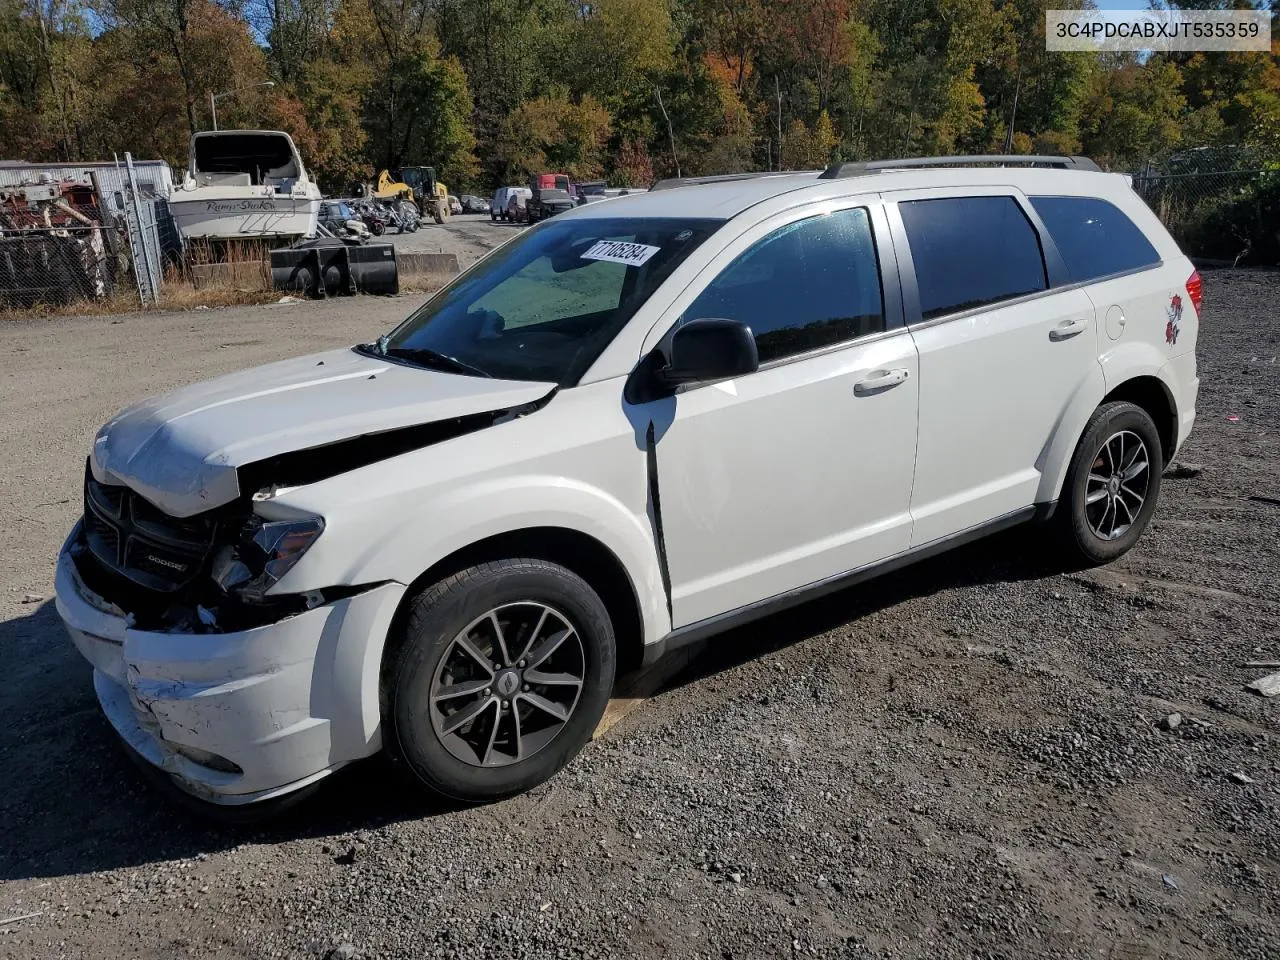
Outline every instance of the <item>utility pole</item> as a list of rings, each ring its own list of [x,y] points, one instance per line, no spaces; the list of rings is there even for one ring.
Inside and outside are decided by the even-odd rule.
[[[273,88],[275,85],[274,81],[267,81],[247,87],[215,94],[216,93],[210,92],[210,103],[213,131],[218,131],[218,126],[216,108],[216,104],[218,99],[230,97],[244,90],[260,88]]]
[[[778,169],[780,172],[783,168],[783,150],[782,127],[782,101],[779,80],[775,73],[775,90],[777,105],[777,136],[779,145],[778,156]]]
[[[675,165],[677,179],[682,176],[677,154],[672,123],[663,101],[660,90],[656,85],[654,89],[658,104],[666,122],[668,131],[671,151],[674,165]]]
[[[1004,153],[1009,155],[1012,151],[1013,140],[1016,124],[1016,116],[1020,91],[1021,71],[1021,64],[1019,64],[1015,86],[1015,92],[1012,105],[1011,115],[1004,146]]]

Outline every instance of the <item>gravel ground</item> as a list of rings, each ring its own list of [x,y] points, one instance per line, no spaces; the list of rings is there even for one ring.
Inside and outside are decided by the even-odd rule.
[[[1169,476],[1155,521],[1135,552],[1105,569],[1061,574],[1044,557],[1037,530],[1010,533],[719,638],[674,682],[587,749],[560,777],[530,794],[488,808],[455,810],[416,798],[376,760],[339,778],[280,823],[246,831],[212,827],[177,809],[128,766],[94,704],[88,671],[63,637],[50,601],[52,556],[77,513],[81,462],[94,428],[122,403],[193,378],[370,336],[413,306],[408,298],[8,326],[0,396],[0,521],[0,649],[6,666],[0,753],[0,956],[37,960],[61,957],[365,958],[486,957],[1104,957],[1116,959],[1280,957],[1279,702],[1246,693],[1244,660],[1280,660],[1280,332],[1274,320],[1280,274],[1225,270],[1206,275],[1199,424],[1180,461],[1200,466]]]
[[[405,252],[456,253],[461,267],[465,268],[493,247],[525,227],[505,222],[492,222],[488,214],[453,215],[441,226],[427,219],[417,232],[398,234],[392,231],[377,239],[391,242],[396,248]]]

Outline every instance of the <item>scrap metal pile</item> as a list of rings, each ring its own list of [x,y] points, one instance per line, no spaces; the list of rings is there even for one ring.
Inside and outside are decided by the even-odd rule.
[[[94,187],[77,181],[54,181],[46,179],[41,182],[0,188],[0,308],[29,308],[40,304],[57,305],[84,299],[101,299],[113,292],[115,275],[113,226],[102,222]]]

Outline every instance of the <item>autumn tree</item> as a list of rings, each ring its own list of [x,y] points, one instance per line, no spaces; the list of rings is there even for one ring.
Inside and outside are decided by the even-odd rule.
[[[564,92],[528,101],[520,105],[507,119],[499,146],[511,176],[521,177],[529,174],[550,171],[566,173],[577,180],[597,179],[605,172],[604,151],[610,129],[610,117],[603,105],[589,95],[574,103]]]
[[[1181,144],[1180,118],[1186,107],[1186,100],[1181,91],[1181,78],[1177,67],[1164,59],[1144,64],[1135,60],[1117,68],[1100,72],[1094,76],[1083,108],[1080,135],[1085,152],[1112,166],[1123,169],[1169,153]]]

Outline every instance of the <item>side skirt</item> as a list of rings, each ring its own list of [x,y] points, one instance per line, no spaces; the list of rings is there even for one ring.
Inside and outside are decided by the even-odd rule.
[[[663,638],[644,649],[643,662],[647,665],[655,662],[672,650],[707,639],[712,636],[874,578],[1003,530],[1029,522],[1048,520],[1054,513],[1056,502],[1032,505],[892,556],[766,599],[675,629]]]

